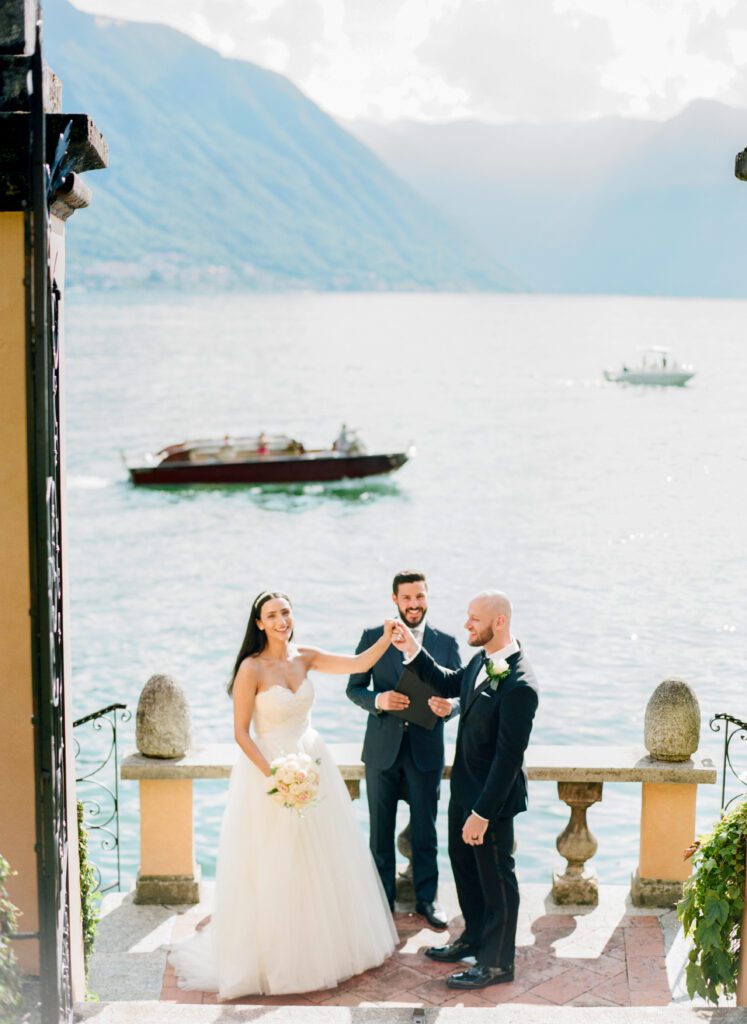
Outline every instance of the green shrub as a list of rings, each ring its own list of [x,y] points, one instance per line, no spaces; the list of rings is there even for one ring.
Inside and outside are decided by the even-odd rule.
[[[78,828],[78,841],[80,872],[81,904],[85,968],[87,977],[90,956],[92,952],[99,919],[98,908],[100,897],[96,889],[96,882],[95,871],[88,859],[88,834],[84,824],[84,810],[83,805],[79,800],[77,804]]]
[[[11,873],[8,862],[0,854],[0,1024],[11,1024],[17,1020],[22,1006],[22,991],[20,974],[17,967],[8,936],[17,930],[17,908],[10,902],[5,887],[5,881]]]
[[[741,936],[741,922],[744,905],[745,851],[747,844],[747,800],[721,819],[712,832],[693,847],[694,874],[685,884],[683,897],[678,906],[677,913],[685,932],[693,941],[686,970],[687,989],[691,998],[696,995],[716,1004],[720,995],[729,996],[735,993]]]

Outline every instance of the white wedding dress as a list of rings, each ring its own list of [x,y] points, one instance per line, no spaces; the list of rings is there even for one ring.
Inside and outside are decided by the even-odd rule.
[[[181,988],[218,992],[223,1000],[245,995],[289,994],[331,988],[349,977],[381,964],[393,951],[397,936],[383,889],[363,835],[355,819],[350,798],[339,771],[320,736],[311,728],[309,714],[315,695],[308,677],[295,692],[278,685],[257,694],[253,718],[254,738],[267,760],[299,750],[321,760],[319,801],[301,815],[276,803],[266,793],[266,778],[241,751],[232,773],[220,838],[214,906],[210,923],[193,937],[175,946],[170,955]]]

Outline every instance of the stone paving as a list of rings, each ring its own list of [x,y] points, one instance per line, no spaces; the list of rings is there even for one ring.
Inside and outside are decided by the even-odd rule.
[[[603,887],[597,908],[560,908],[552,904],[542,886],[525,886],[519,927],[515,982],[464,994],[447,988],[443,979],[459,967],[437,964],[423,956],[425,948],[459,934],[462,920],[454,914],[448,932],[434,932],[418,914],[398,913],[395,918],[400,940],[395,953],[383,966],[343,982],[335,989],[282,997],[249,996],[220,1005],[326,1007],[492,1007],[508,1003],[552,1007],[628,1007],[690,1005],[679,986],[685,952],[672,913],[639,910],[629,905],[624,887]],[[209,920],[209,897],[199,906],[172,911],[157,928],[158,947],[163,956],[159,996],[140,994],[140,998],[157,998],[169,1004],[217,1004],[215,994],[180,990],[164,955],[170,943],[186,938]],[[113,999],[113,992],[94,988],[102,1000]],[[452,891],[444,901],[450,909],[456,906]],[[134,998],[132,990],[119,998]],[[135,912],[160,908],[132,908]]]
[[[204,902],[196,907],[135,906],[130,893],[107,894],[89,972],[89,988],[101,1001],[76,1004],[75,1019],[90,1024],[413,1024],[420,1017],[421,1024],[712,1024],[747,1024],[747,1010],[691,1004],[683,990],[682,977],[688,949],[672,911],[640,911],[629,904],[627,887],[601,886],[598,908],[559,908],[548,898],[548,886],[522,885],[516,982],[465,996],[447,989],[442,978],[451,969],[429,962],[422,953],[429,944],[446,942],[449,932],[434,932],[416,915],[397,914],[400,941],[395,955],[381,968],[345,982],[335,990],[274,999],[249,997],[234,1004],[218,1003],[214,995],[179,990],[166,960],[171,941],[188,936],[210,913],[213,887],[209,881],[202,886]],[[454,892],[442,887],[441,899],[448,908],[456,910]],[[460,922],[454,914],[450,934],[457,934]]]
[[[396,953],[384,965],[341,983],[336,989],[291,996],[264,997],[252,996],[230,1001],[234,1005],[370,1006],[380,1004],[415,1007],[440,1006],[488,1007],[508,1002],[552,1006],[668,1006],[673,1000],[667,976],[664,936],[657,916],[623,917],[610,932],[596,956],[574,956],[562,951],[564,942],[572,936],[577,924],[573,914],[542,916],[532,923],[533,943],[517,949],[516,980],[511,984],[495,986],[472,993],[459,993],[447,988],[443,980],[458,967],[435,963],[424,956],[425,947],[445,941],[442,933],[431,931],[417,915],[397,914],[395,919],[400,938]],[[172,966],[166,965],[160,999],[180,1003],[217,1003],[216,995],[178,989]],[[173,923],[172,942],[191,935],[197,925],[206,921],[198,912],[188,911]],[[459,934],[461,919],[455,918],[450,926],[452,935]]]

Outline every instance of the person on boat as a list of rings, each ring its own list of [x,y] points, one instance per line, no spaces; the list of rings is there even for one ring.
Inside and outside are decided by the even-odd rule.
[[[260,432],[258,439],[256,452],[259,456],[263,456],[267,455],[268,451],[266,436],[264,432]]]
[[[342,454],[348,454],[351,447],[351,439],[345,423],[343,423],[339,433],[332,446],[333,450]]]

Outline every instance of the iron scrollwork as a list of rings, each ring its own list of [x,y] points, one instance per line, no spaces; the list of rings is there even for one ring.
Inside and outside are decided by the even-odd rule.
[[[722,768],[721,807],[722,815],[734,803],[746,797],[747,792],[738,792],[726,800],[727,784],[727,778],[732,777],[743,787],[747,787],[747,769],[740,772],[732,761],[732,743],[736,737],[743,741],[747,741],[747,723],[725,713],[719,713],[712,718],[709,723],[711,730],[717,733],[724,732]]]
[[[118,724],[127,723],[133,717],[125,704],[115,703],[76,720],[73,724],[76,731],[87,724],[102,742],[96,744],[95,757],[91,759],[88,750],[83,748],[77,734],[74,738],[77,770],[76,779],[79,796],[84,809],[84,823],[91,836],[99,839],[103,860],[113,860],[112,874],[114,878],[104,886],[101,869],[94,858],[92,865],[96,881],[96,891],[102,894],[121,887],[119,792]],[[113,781],[104,782],[100,776],[108,768],[113,774]]]

